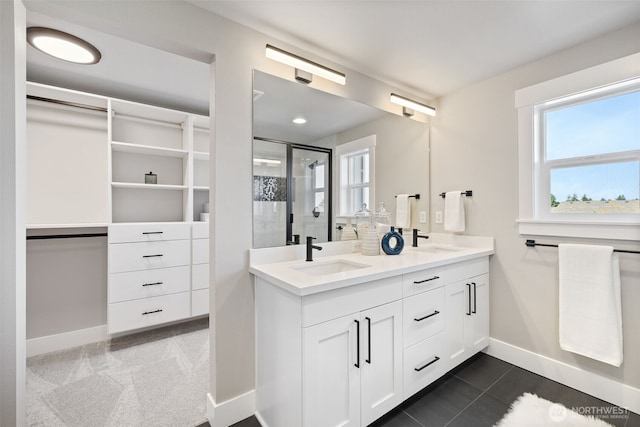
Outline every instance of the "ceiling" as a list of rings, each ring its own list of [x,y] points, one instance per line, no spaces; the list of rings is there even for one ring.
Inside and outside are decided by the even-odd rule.
[[[252,28],[330,59],[336,63],[429,98],[444,95],[463,87],[555,53],[640,20],[640,1],[586,1],[580,0],[528,1],[524,0],[478,1],[443,0],[331,1],[298,0],[280,1],[258,0],[191,0],[194,4]]]
[[[368,1],[300,0],[294,1],[246,0],[242,1],[194,0],[191,3],[333,61],[339,67],[351,68],[428,99],[444,95],[475,82],[520,66],[640,20],[640,1],[584,1],[580,0],[530,1],[509,0],[497,1],[414,0]],[[28,80],[207,114],[209,101],[208,85],[209,69],[207,64],[169,53],[36,12],[42,3],[32,2],[27,15],[28,25],[50,26],[87,39],[102,51],[103,59],[99,64],[80,67],[54,59],[29,48],[27,54]]]

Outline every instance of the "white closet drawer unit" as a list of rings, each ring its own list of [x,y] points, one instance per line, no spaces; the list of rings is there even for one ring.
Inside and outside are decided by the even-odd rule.
[[[209,238],[209,222],[194,222],[192,225],[192,238],[195,239],[204,239]]]
[[[209,264],[198,264],[192,266],[192,290],[207,289],[209,288]]]
[[[209,239],[193,239],[192,242],[192,264],[202,264],[209,263]]]
[[[488,256],[476,259],[470,260],[454,264],[447,266],[447,283],[452,283],[489,272],[489,265]]]
[[[428,385],[446,373],[448,369],[447,362],[447,356],[445,353],[444,331],[430,338],[412,346],[404,350],[404,355],[403,359],[404,365],[403,383],[404,399],[408,398]]]
[[[160,296],[110,304],[108,306],[109,334],[146,327],[182,319],[190,317],[190,292],[184,292],[175,294]]]
[[[190,235],[189,224],[179,223],[133,223],[131,224],[114,224],[109,227],[109,243],[146,242],[189,239]]]
[[[403,322],[404,346],[408,347],[422,340],[430,337],[444,330],[445,326],[445,293],[444,286],[436,289],[407,298],[403,299]]]
[[[209,289],[202,289],[191,292],[192,304],[192,316],[204,315],[209,313]]]
[[[189,291],[189,266],[176,267],[128,272],[111,274],[109,278],[109,287],[108,298],[110,303],[170,294]]]
[[[404,274],[402,278],[403,282],[403,296],[405,297],[430,290],[442,286],[445,282],[445,267],[441,267],[418,271],[413,273]]]
[[[176,240],[172,241],[127,243],[109,245],[109,269],[110,273],[153,269],[189,265],[190,263],[190,255],[189,240]]]

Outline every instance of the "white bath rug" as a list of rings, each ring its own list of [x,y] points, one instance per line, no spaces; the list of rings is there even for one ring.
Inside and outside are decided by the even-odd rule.
[[[611,425],[599,419],[582,415],[564,407],[563,405],[551,402],[529,393],[523,393],[511,406],[510,411],[493,427],[612,427]]]

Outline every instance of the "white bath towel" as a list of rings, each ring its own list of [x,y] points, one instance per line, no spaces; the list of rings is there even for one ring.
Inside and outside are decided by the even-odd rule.
[[[458,232],[463,232],[465,229],[465,222],[464,201],[462,195],[461,197],[462,191],[445,192],[444,228],[445,231]]]
[[[411,225],[411,208],[409,196],[408,194],[399,194],[396,198],[396,216],[395,227],[408,229]]]
[[[622,319],[619,263],[618,257],[611,246],[559,244],[559,329],[560,347],[564,350],[579,354],[616,366],[620,366],[623,358]]]

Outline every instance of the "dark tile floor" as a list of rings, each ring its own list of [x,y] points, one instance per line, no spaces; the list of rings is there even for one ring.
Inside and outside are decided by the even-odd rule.
[[[533,393],[544,399],[561,404],[570,409],[574,408],[582,413],[588,411],[616,427],[640,427],[640,415],[622,410],[615,411],[615,416],[610,415],[613,405],[490,356],[480,353],[406,401],[397,408],[374,423],[372,427],[491,427],[501,419],[508,410],[512,402],[525,392]],[[231,426],[234,427],[261,427],[254,416]],[[273,426],[277,427],[298,427],[296,426]],[[206,423],[199,427],[209,427]]]

